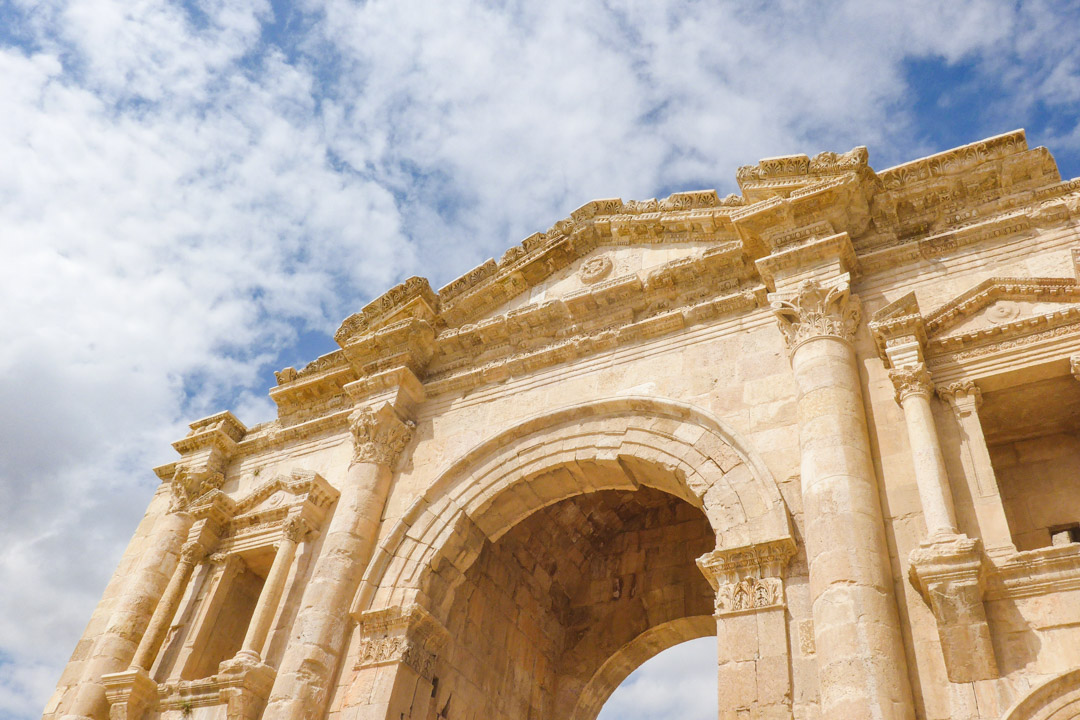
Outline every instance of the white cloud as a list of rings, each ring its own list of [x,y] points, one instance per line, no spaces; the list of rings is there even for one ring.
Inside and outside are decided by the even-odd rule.
[[[662,652],[647,661],[625,679],[607,701],[601,711],[598,720],[664,720],[668,718],[683,720],[714,720],[717,715],[718,689],[717,654],[716,637],[706,637],[677,645]]]
[[[0,337],[0,429],[0,617],[16,619],[0,624],[0,715],[31,718],[43,705],[155,483],[148,467],[167,460],[185,422],[229,405],[248,423],[264,419],[270,407],[258,382],[280,354],[291,354],[299,331],[331,332],[341,318],[409,273],[426,274],[438,286],[594,197],[638,197],[704,185],[732,191],[734,168],[765,155],[869,145],[877,167],[918,155],[928,143],[908,105],[913,97],[904,62],[918,56],[972,64],[978,82],[997,83],[1013,104],[985,110],[990,124],[1060,110],[1051,136],[1080,149],[1075,111],[1080,100],[1080,53],[1062,27],[1077,26],[1076,12],[1063,2],[834,2],[518,2],[306,0],[278,19],[266,0],[14,0],[0,7],[0,303],[6,319]]]

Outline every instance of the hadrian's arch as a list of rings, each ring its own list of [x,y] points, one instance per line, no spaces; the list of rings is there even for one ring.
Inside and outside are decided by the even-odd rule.
[[[717,635],[720,719],[1077,720],[1080,652],[1080,180],[1062,180],[1052,156],[1016,131],[883,170],[871,168],[867,149],[770,158],[737,170],[738,195],[695,190],[648,201],[596,200],[435,291],[425,278],[409,278],[345,319],[334,337],[340,349],[276,375],[274,420],[249,427],[226,411],[197,420],[173,446],[178,458],[154,469],[162,481],[44,712],[46,720],[592,720],[613,688],[648,657],[685,639]]]
[[[677,643],[716,633],[715,592],[703,573],[712,573],[713,583],[744,583],[730,610],[763,613],[781,639],[786,638],[782,579],[795,548],[787,508],[765,465],[731,429],[692,406],[648,397],[627,397],[572,406],[534,417],[479,444],[442,472],[427,493],[414,503],[375,553],[354,605],[360,643],[365,629],[399,608],[426,608],[426,623],[439,628],[419,651],[436,659],[396,668],[394,700],[408,699],[407,714],[421,704],[458,701],[458,717],[522,717],[534,703],[537,717],[593,719],[608,696],[629,672],[653,655]],[[475,565],[500,552],[517,574],[497,598],[484,599],[472,572]],[[357,693],[376,684],[368,677],[389,671],[376,660],[367,668],[359,664],[339,688],[343,703],[364,705]],[[744,643],[757,641],[757,629],[737,647],[720,647],[723,664],[758,657]],[[523,665],[544,647],[543,673],[528,672],[506,683],[505,668]],[[509,626],[520,612],[536,621],[511,630],[515,641],[507,651],[495,613]],[[519,599],[530,584],[553,599],[554,607]],[[739,567],[726,573],[711,563],[714,557]],[[790,689],[780,688],[772,703],[782,706]],[[468,613],[486,614],[486,621],[473,623]],[[786,654],[786,647],[770,649],[778,660]],[[463,584],[472,593],[467,600],[459,595]],[[757,697],[743,699],[747,706],[757,706]]]

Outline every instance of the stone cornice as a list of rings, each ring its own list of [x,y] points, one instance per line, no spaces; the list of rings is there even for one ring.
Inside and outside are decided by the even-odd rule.
[[[843,237],[840,271],[868,273],[947,253],[966,244],[1021,235],[1038,228],[1065,227],[1080,216],[1080,181],[1061,182],[1051,157],[1043,148],[1029,149],[1021,130],[874,173],[866,149],[765,159],[736,173],[742,194],[721,199],[714,190],[676,193],[662,200],[626,201],[617,198],[590,201],[550,227],[434,291],[424,278],[412,277],[385,293],[345,320],[335,337],[343,349],[320,357],[302,370],[282,369],[271,395],[279,409],[279,428],[262,429],[244,448],[283,441],[286,428],[304,426],[301,436],[340,429],[340,419],[312,426],[311,421],[349,411],[356,401],[346,388],[399,366],[414,372],[428,396],[460,391],[762,306],[764,287],[799,283],[830,238]],[[598,249],[617,246],[691,243],[699,248],[696,255],[675,260],[635,276],[607,275],[561,297],[505,310],[506,304]],[[888,335],[909,334],[924,342],[918,316],[892,317],[874,335],[882,352]]]
[[[995,600],[1031,597],[1080,589],[1080,545],[1072,544],[1019,552],[994,560],[987,578],[987,600]]]

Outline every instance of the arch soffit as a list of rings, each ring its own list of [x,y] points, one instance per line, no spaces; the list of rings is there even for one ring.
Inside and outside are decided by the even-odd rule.
[[[717,546],[733,547],[792,537],[790,519],[778,486],[762,460],[734,430],[701,409],[682,402],[646,396],[627,396],[573,405],[534,416],[483,441],[443,468],[425,493],[412,504],[375,551],[352,607],[353,614],[413,601],[427,571],[442,557],[463,574],[479,552],[464,549],[481,535],[492,542],[534,511],[577,494],[609,489],[635,490],[643,484],[675,495],[704,510],[717,536]]]

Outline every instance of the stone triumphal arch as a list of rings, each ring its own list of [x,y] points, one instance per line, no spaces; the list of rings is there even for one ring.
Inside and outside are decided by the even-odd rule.
[[[1071,720],[1080,715],[1080,180],[1062,182],[1052,157],[1017,131],[881,171],[870,168],[867,150],[771,158],[738,170],[739,196],[696,191],[643,202],[594,201],[439,290],[411,277],[345,320],[335,336],[341,349],[276,375],[277,419],[248,429],[228,411],[199,420],[173,445],[180,458],[155,470],[162,482],[44,712],[48,720],[406,720],[593,720],[614,688],[642,662],[682,640],[717,636],[720,718],[808,718]]]

